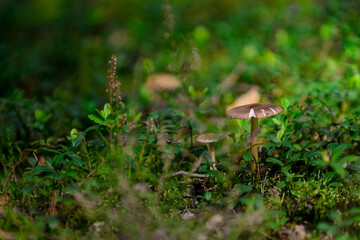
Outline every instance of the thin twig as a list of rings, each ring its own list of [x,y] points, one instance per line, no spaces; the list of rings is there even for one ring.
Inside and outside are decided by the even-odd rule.
[[[284,202],[285,192],[284,190],[280,203],[280,206],[282,206]]]
[[[260,184],[261,192],[261,193],[264,198],[265,187],[266,186],[262,183]],[[264,178],[264,181],[266,181],[268,175],[268,171],[267,170]]]
[[[34,156],[36,160],[36,164],[35,164],[34,168],[39,164],[39,160],[36,154],[34,153],[36,152],[33,152],[33,156]]]
[[[21,158],[19,161],[9,168],[11,169],[8,176],[7,177],[3,186],[2,192],[4,195],[5,191],[5,190],[10,180],[10,176],[11,178],[12,174],[15,174],[15,169],[19,164],[25,160],[25,158]],[[16,181],[16,176],[15,179]]]
[[[201,157],[197,160],[199,161],[196,161],[191,172],[194,173],[194,172],[198,171],[198,170],[203,162],[204,162],[204,159],[205,158]]]
[[[216,185],[218,186],[215,186],[211,188],[206,189],[205,192],[213,191],[214,190],[218,188],[220,186]]]
[[[139,163],[141,164],[143,159],[143,157],[145,153],[145,149],[147,138],[143,143],[142,149],[141,152],[139,159]]]
[[[50,205],[48,215],[53,216],[54,216],[56,208],[56,202],[58,195],[59,192],[56,189],[53,193],[53,194],[51,198],[50,204],[48,205]]]
[[[103,161],[93,170],[78,184],[78,187],[81,187],[85,180],[92,176],[96,171],[97,170],[105,163],[105,159],[103,159]]]
[[[174,177],[182,175],[188,175],[186,176],[201,178],[206,178],[210,176],[207,174],[203,174],[191,173],[183,170],[179,170],[181,171],[178,171],[174,173],[173,172],[170,176],[169,174],[168,177]]]

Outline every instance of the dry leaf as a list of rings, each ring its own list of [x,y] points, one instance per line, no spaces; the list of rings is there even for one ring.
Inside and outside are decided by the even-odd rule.
[[[40,156],[40,158],[38,164],[40,166],[46,165],[45,164],[45,157],[44,156]]]

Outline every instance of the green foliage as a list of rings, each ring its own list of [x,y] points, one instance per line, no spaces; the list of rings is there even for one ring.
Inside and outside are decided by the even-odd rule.
[[[360,234],[360,90],[360,61],[358,13],[360,6],[356,1],[296,1],[292,4],[282,1],[255,3],[251,1],[204,1],[200,3],[184,1],[154,1],[132,0],[83,3],[72,1],[54,1],[48,4],[42,0],[21,4],[6,0],[0,3],[0,17],[2,21],[4,40],[1,44],[0,103],[0,239],[298,239],[357,239]],[[259,173],[252,172],[254,160],[248,144],[251,132],[249,120],[225,119],[226,108],[239,96],[248,96],[255,86],[263,102],[271,102],[284,108],[283,114],[259,120]],[[164,72],[178,80],[178,89],[151,89],[145,80]],[[199,135],[208,132],[224,134],[227,138],[211,147],[196,140]],[[115,54],[111,57],[107,86],[105,82],[106,61],[111,52]],[[212,168],[212,156],[216,158],[216,169]]]

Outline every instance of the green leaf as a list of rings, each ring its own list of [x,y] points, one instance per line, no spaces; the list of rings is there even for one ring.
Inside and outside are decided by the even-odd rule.
[[[192,99],[194,100],[196,96],[196,92],[194,87],[193,86],[189,86],[188,91]]]
[[[324,232],[330,235],[331,235],[335,234],[338,230],[338,227],[336,225],[332,225],[328,223],[324,222],[320,222],[318,225],[318,228],[319,230]]]
[[[64,158],[66,154],[60,154],[56,156],[55,157],[52,163],[55,168],[56,168],[61,165],[64,164],[66,164],[67,163]]]
[[[205,94],[208,92],[208,88],[206,88],[201,92],[201,96],[207,95]]]
[[[318,169],[324,168],[326,165],[326,164],[323,160],[317,159],[315,159],[310,161],[309,160],[308,165],[314,166]]]
[[[77,137],[76,132],[77,134],[77,129],[73,128],[71,131],[69,136],[67,136],[67,138],[70,142],[71,141]]]
[[[139,121],[142,115],[141,111],[140,113],[139,113],[133,118],[137,120],[135,121]]]
[[[47,152],[56,153],[57,154],[61,154],[61,152],[53,149],[47,148],[42,148],[37,151],[42,152],[43,151]]]
[[[245,153],[243,156],[244,161],[246,162],[250,162],[252,158],[252,154],[250,153]]]
[[[292,156],[291,157],[289,160],[289,162],[295,162],[301,160],[300,157],[301,159],[301,153],[296,153]]]
[[[322,151],[320,150],[313,150],[309,152],[306,152],[304,155],[305,160],[306,159],[310,159],[316,157],[321,157],[322,155]]]
[[[266,162],[268,162],[279,165],[282,167],[284,166],[284,163],[281,161],[277,159],[272,157],[268,157],[266,160]]]
[[[41,121],[39,122],[45,123],[51,118],[52,114],[50,113],[47,114],[47,113],[40,109],[36,109],[35,112],[35,116],[36,120]]]
[[[276,138],[278,137],[273,136],[275,135],[269,134],[265,136],[267,137],[267,138],[272,141],[276,143],[281,142]]]
[[[103,141],[99,139],[97,140],[92,140],[87,142],[87,147],[91,148],[92,147],[104,147],[105,145],[104,141]]]
[[[282,98],[281,101],[282,107],[283,107],[285,111],[289,109],[290,105],[290,101],[286,98]]]
[[[199,26],[196,26],[193,32],[194,39],[197,44],[198,47],[200,47],[204,45],[208,40],[210,37],[210,31],[206,27],[202,25],[197,25]]]
[[[360,164],[352,164],[347,167],[347,168],[351,170],[358,171],[360,171]]]
[[[48,174],[49,173],[54,173],[54,170],[51,168],[47,166],[37,166],[37,167],[33,169],[33,173],[38,175],[46,173]]]
[[[286,186],[286,182],[284,181],[280,181],[282,182],[278,182],[277,187],[281,189],[282,189]]]
[[[82,165],[83,167],[83,163],[81,159],[78,155],[73,152],[70,152],[66,153],[67,157],[70,158],[70,164],[81,167]]]
[[[80,137],[77,137],[71,141],[71,143],[72,147],[76,147],[83,141],[84,137],[82,136],[78,136]]]
[[[212,196],[211,192],[206,192],[204,195],[205,199],[209,201],[209,199],[210,201]]]
[[[342,165],[340,164],[342,163],[339,163],[331,162],[330,165],[333,169],[335,172],[336,173],[342,178],[344,178],[346,174],[346,172]]]
[[[86,133],[90,132],[90,131],[98,129],[99,127],[97,124],[96,126],[92,126],[88,128],[84,131]]]
[[[334,176],[335,175],[334,172],[329,172],[325,175],[324,180],[326,182],[327,182],[331,180]]]
[[[104,120],[106,120],[108,116],[109,116],[111,111],[110,112],[111,108],[109,103],[107,103],[104,105],[103,112],[102,110],[103,114]]]
[[[240,194],[244,194],[252,191],[252,186],[250,186],[245,184],[241,184],[237,186],[236,185],[236,190],[237,188],[240,192]]]
[[[331,155],[331,160],[335,160],[336,161],[345,150],[354,146],[350,143],[332,143],[327,146],[327,147],[329,151],[330,157]]]
[[[106,122],[105,121],[96,116],[92,115],[88,115],[88,118],[96,123],[100,125],[102,125]]]

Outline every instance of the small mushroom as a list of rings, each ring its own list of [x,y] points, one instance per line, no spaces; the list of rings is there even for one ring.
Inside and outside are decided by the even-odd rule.
[[[256,131],[258,127],[258,119],[264,118],[272,116],[279,114],[283,112],[282,108],[274,104],[266,103],[254,103],[236,107],[229,110],[226,112],[227,117],[238,119],[251,119],[251,141],[250,146],[252,155],[254,156],[255,162],[252,166],[252,170],[257,171],[257,173],[259,169],[258,164],[258,157],[257,136],[258,133]]]
[[[206,134],[202,134],[198,136],[197,141],[202,143],[206,143],[208,147],[208,149],[211,155],[212,160],[212,164],[213,164],[210,168],[210,170],[216,170],[216,166],[215,151],[215,142],[222,141],[220,140],[225,140],[226,138],[225,136],[221,134],[208,133]]]

